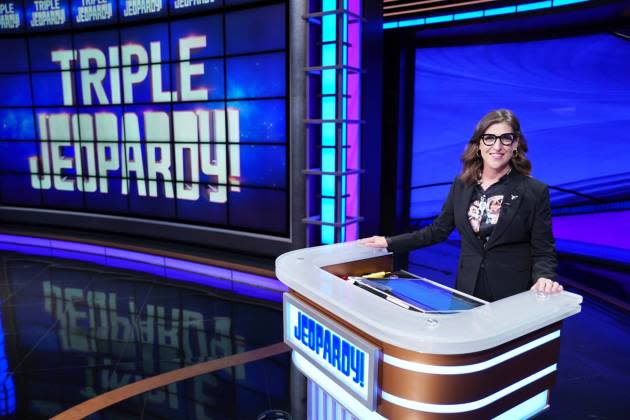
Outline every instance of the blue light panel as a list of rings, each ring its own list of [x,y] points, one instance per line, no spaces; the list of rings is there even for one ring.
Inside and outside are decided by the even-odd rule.
[[[517,12],[523,12],[548,8],[552,7],[552,2],[550,1],[539,1],[541,2],[530,3],[522,5],[518,5],[517,8]]]
[[[503,7],[490,9],[486,9],[484,12],[485,16],[493,16],[506,14],[515,13],[516,11],[516,6],[506,6],[508,7]]]
[[[581,3],[589,1],[590,0],[554,0],[553,3],[553,7],[556,7],[561,6],[574,4]]]
[[[483,17],[483,11],[472,11],[474,12],[470,12],[458,13],[454,15],[454,20],[462,20],[476,18]]]
[[[417,26],[425,24],[425,19],[423,18],[419,18],[421,19],[417,19],[402,21],[398,22],[398,26],[401,27]]]
[[[454,15],[450,14],[449,15],[445,15],[430,17],[426,18],[426,23],[428,24],[437,23],[448,22],[453,20],[453,16]]]

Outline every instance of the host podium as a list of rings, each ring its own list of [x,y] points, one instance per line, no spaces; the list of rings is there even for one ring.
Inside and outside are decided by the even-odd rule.
[[[292,362],[308,378],[307,409],[309,419],[334,419],[491,418],[513,419],[530,417],[545,409],[550,404],[550,391],[556,376],[562,320],[580,311],[581,296],[567,292],[551,295],[526,292],[492,303],[486,303],[426,280],[419,297],[410,305],[388,293],[389,287],[378,287],[383,293],[358,286],[352,277],[380,271],[392,272],[393,258],[386,251],[365,247],[354,242],[296,250],[280,256],[276,262],[276,275],[290,290],[284,297],[284,341],[293,348]]]

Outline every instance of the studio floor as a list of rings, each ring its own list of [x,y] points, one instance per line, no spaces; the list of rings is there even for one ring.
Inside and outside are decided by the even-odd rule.
[[[103,393],[157,374],[270,346],[282,341],[282,312],[277,299],[262,299],[243,296],[204,286],[178,283],[159,276],[84,262],[5,251],[0,254],[1,329],[0,334],[0,376],[3,386],[0,392],[0,413],[7,418],[48,418]],[[630,372],[628,365],[630,350],[630,319],[628,313],[585,295],[581,313],[564,321],[557,383],[552,391],[552,406],[538,417],[542,419],[627,419]],[[252,419],[269,409],[290,410],[289,353],[282,353],[201,375],[151,390],[97,412],[91,418],[203,419]]]

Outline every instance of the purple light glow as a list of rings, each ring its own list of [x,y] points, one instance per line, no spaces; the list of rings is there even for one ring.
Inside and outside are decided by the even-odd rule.
[[[96,255],[87,253],[83,253],[76,251],[70,251],[59,249],[49,248],[50,252],[51,251],[49,256],[55,258],[77,260],[93,263],[101,265],[108,265],[106,257],[102,255]]]
[[[574,241],[623,249],[630,250],[630,211],[625,211],[559,216],[554,217],[552,224],[555,239]]]
[[[360,78],[360,74],[348,74],[347,79],[347,93],[350,95],[347,101],[347,115],[350,120],[359,120],[361,115],[360,110],[360,101],[361,95]],[[347,63],[350,67],[361,68],[360,54],[361,52],[361,25],[360,21],[348,24],[348,43],[352,46],[348,48]],[[350,169],[355,169],[359,168],[360,128],[358,124],[348,124],[346,141],[348,146],[346,160],[346,167]],[[346,200],[346,217],[356,217],[359,213],[359,203],[358,199],[359,189],[359,177],[355,175],[345,176],[346,182],[346,192],[349,196]],[[350,241],[358,239],[358,225],[355,223],[345,227],[345,240]],[[358,14],[361,14],[361,0],[348,0],[348,9]]]
[[[164,258],[164,264],[166,267],[179,269],[194,273],[212,276],[222,278],[229,279],[231,270],[224,268],[206,265],[199,263],[187,261],[180,260],[171,258]]]
[[[0,250],[13,251],[30,255],[38,255],[83,261],[101,265],[148,273],[172,279],[195,283],[230,291],[242,295],[258,299],[281,302],[282,294],[288,288],[276,279],[204,264],[114,248],[66,241],[53,240],[25,236],[0,234]]]
[[[71,251],[77,251],[83,253],[89,253],[99,255],[105,255],[105,247],[101,246],[63,241],[57,240],[50,240],[49,246],[54,249],[63,249]]]
[[[564,240],[556,240],[556,250],[560,253],[570,254],[592,258],[595,258],[611,262],[615,262],[621,264],[630,264],[630,252],[624,249],[613,247],[609,247],[601,245],[597,245],[574,241]]]
[[[232,271],[232,280],[236,283],[241,283],[250,285],[253,284],[257,284],[261,287],[281,292],[285,292],[288,291],[288,287],[276,279],[273,279],[259,276],[254,274],[235,271]]]
[[[50,239],[37,238],[25,236],[12,235],[4,234],[0,234],[0,242],[11,243],[26,245],[30,245],[44,247],[50,247]]]
[[[135,261],[141,261],[145,263],[156,265],[164,265],[164,257],[139,252],[120,249],[105,247],[106,256],[120,258]]]
[[[163,266],[153,265],[146,263],[131,260],[123,258],[119,258],[107,257],[105,265],[107,266],[119,268],[132,271],[139,271],[159,276],[164,276],[165,270]]]
[[[233,291],[233,284],[229,279],[221,278],[217,278],[196,273],[181,270],[171,269],[167,269],[165,275],[167,278],[185,281],[203,285],[218,289]]]
[[[278,302],[282,302],[282,292],[258,287],[247,284],[235,282],[233,292],[239,295],[243,295],[253,297],[258,299],[271,301]]]
[[[0,250],[12,251],[32,255],[36,255],[41,256],[52,257],[52,249],[48,248],[40,248],[26,245],[22,245],[3,242],[0,242]]]

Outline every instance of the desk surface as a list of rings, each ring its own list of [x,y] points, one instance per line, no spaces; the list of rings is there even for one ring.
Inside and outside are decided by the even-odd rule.
[[[558,294],[541,296],[529,291],[472,309],[454,314],[425,314],[412,311],[394,305],[322,269],[323,267],[387,255],[386,251],[360,245],[356,242],[301,249],[283,254],[276,261],[276,275],[288,287],[345,320],[349,324],[380,341],[411,351],[434,354],[465,354],[492,348],[580,312],[581,296],[565,291]]]

